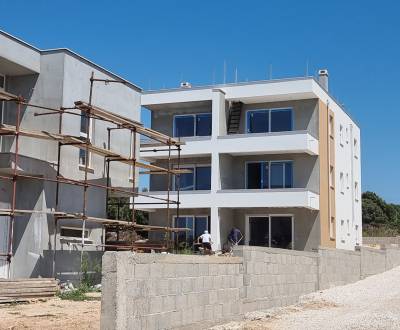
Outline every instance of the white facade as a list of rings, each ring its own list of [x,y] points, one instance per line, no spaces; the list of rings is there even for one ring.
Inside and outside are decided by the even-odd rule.
[[[232,226],[238,227],[249,236],[248,219],[250,215],[290,215],[294,221],[292,226],[294,247],[298,249],[315,249],[321,244],[322,226],[319,222],[320,204],[320,176],[322,170],[319,166],[321,148],[319,144],[320,134],[319,112],[324,110],[318,107],[319,101],[324,102],[335,115],[335,179],[336,231],[335,246],[339,248],[354,249],[355,244],[361,244],[361,186],[360,163],[360,131],[358,127],[329,94],[312,78],[293,79],[170,90],[153,91],[142,94],[142,106],[152,111],[152,128],[167,134],[174,135],[175,126],[172,122],[177,115],[212,112],[212,127],[210,136],[197,136],[182,138],[186,142],[181,151],[181,165],[211,164],[211,182],[209,190],[180,191],[180,214],[198,214],[207,211],[210,218],[209,228],[214,242],[213,249],[220,249],[225,242],[227,234]],[[290,187],[278,189],[247,189],[247,173],[244,164],[262,161],[272,161],[293,160],[293,183]],[[291,131],[252,133],[246,131],[246,111],[269,108],[274,109],[283,106],[293,109],[292,114],[294,125]],[[237,134],[228,134],[228,120],[231,102],[242,102],[240,125]],[[149,152],[155,147],[147,147],[143,144],[141,150],[141,158],[154,163],[165,161],[169,154],[165,151]],[[150,220],[160,223],[165,220],[165,205],[160,204],[148,208],[140,206],[143,210],[150,211]],[[162,185],[160,179],[154,178],[150,180],[150,195],[166,197],[166,189],[159,189]],[[340,139],[340,126],[347,134],[343,144]],[[346,186],[341,192],[340,173],[343,173]],[[146,197],[138,197],[135,202],[142,203],[148,201]],[[173,192],[170,197],[176,199],[177,193]],[[245,237],[245,242],[249,242],[252,237]]]

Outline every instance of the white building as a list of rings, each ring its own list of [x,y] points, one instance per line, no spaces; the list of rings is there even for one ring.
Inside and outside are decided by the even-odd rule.
[[[351,249],[361,244],[361,208],[360,129],[343,109],[327,91],[327,70],[320,70],[319,82],[313,78],[302,78],[253,82],[144,92],[141,98],[141,105],[152,112],[152,128],[168,135],[182,138],[187,144],[182,147],[180,167],[192,169],[192,173],[182,174],[180,178],[180,217],[176,218],[175,209],[170,214],[171,219],[167,219],[166,205],[157,205],[142,209],[150,212],[150,224],[174,223],[178,227],[186,226],[194,229],[190,232],[180,234],[179,241],[185,241],[189,244],[207,228],[213,237],[213,249],[220,249],[227,240],[227,236],[234,225],[244,234],[244,244],[311,250],[321,246]],[[150,178],[149,194],[162,197],[166,197],[167,177],[153,174]],[[151,152],[152,148],[142,144],[141,157],[151,163],[164,165],[169,154],[165,151]],[[139,197],[135,202],[145,202],[147,197]],[[173,191],[172,198],[177,196]]]

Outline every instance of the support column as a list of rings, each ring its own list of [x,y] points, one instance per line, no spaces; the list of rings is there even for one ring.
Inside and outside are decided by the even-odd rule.
[[[212,139],[215,140],[218,136],[227,134],[227,127],[226,121],[227,123],[225,108],[225,92],[220,89],[213,89],[212,92]]]
[[[214,251],[222,249],[221,248],[221,242],[220,227],[220,223],[219,208],[217,207],[211,207],[211,226],[210,231],[212,238],[213,243],[212,247]]]

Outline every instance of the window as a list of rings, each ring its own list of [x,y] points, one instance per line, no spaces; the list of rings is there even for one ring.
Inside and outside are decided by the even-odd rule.
[[[347,236],[350,236],[350,221],[351,220],[347,219]]]
[[[291,108],[287,108],[285,109],[275,109],[251,110],[247,111],[246,118],[246,133],[263,133],[272,132],[293,131],[293,112]]]
[[[1,74],[0,75],[0,90],[3,90],[4,92],[5,88],[5,83],[6,79],[5,75]]]
[[[344,144],[344,136],[343,127],[344,126],[340,125],[339,134],[340,144],[343,148]]]
[[[288,188],[293,188],[293,166],[292,161],[266,161],[264,162],[248,162],[246,165],[246,170],[247,172],[246,177],[247,181],[246,188],[249,189],[265,189]]]
[[[92,137],[91,135],[92,127],[92,119],[85,116],[86,112],[82,111],[81,110],[80,123],[80,136],[81,140],[85,141],[88,140],[90,141]],[[86,166],[87,161],[88,163],[88,167],[90,167],[91,159],[91,155],[89,151],[89,155],[86,155],[86,150],[87,149],[83,148],[79,150],[79,165],[82,166]]]
[[[358,145],[358,140],[356,139],[354,139],[354,157],[357,158],[358,158],[359,154]]]
[[[355,192],[354,190],[355,196],[355,200],[358,201],[359,201],[359,187],[358,182],[355,182]]]
[[[292,131],[293,127],[292,126],[292,110],[290,109],[277,109],[275,110],[271,110],[270,117],[271,115],[271,121],[270,119],[271,127],[271,132],[273,132]]]
[[[340,191],[343,195],[344,193],[344,173],[342,172],[340,172]]]
[[[344,244],[345,241],[344,228],[344,220],[341,220],[341,231],[340,229],[341,240]]]
[[[293,229],[294,219],[292,215],[251,215],[247,217],[245,240],[246,244],[253,246],[261,246],[278,248],[289,249],[294,249],[294,240]]]
[[[196,185],[195,184],[196,190],[210,190],[211,188],[211,166],[198,166],[200,167],[196,167],[195,175],[195,179]]]
[[[346,183],[347,189],[350,189],[349,174],[350,173],[346,173]]]
[[[184,216],[174,217],[174,224],[176,228],[189,228],[189,231],[181,231],[175,234],[175,239],[178,246],[187,245],[185,246],[191,247],[195,241],[200,235],[204,233],[205,230],[209,230],[209,217],[205,216],[183,215]]]
[[[332,217],[330,219],[330,224],[329,229],[330,239],[334,240],[336,236],[336,232],[335,219],[336,218]]]
[[[348,145],[349,141],[349,130],[347,126],[346,128],[346,142]]]
[[[359,245],[359,235],[358,230],[359,226],[357,225],[355,225],[355,233],[356,231],[355,235],[356,241],[356,245]]]
[[[212,117],[211,113],[206,113],[202,114],[178,115],[174,116],[174,137],[181,137],[204,136],[211,136],[212,128]]]
[[[175,180],[174,186],[176,191],[178,188],[178,183],[180,186],[180,190],[184,191],[195,190],[211,190],[211,166],[209,165],[203,166],[205,165],[197,165],[189,166],[187,165],[179,167],[182,169],[187,169],[191,171],[190,173],[183,173],[178,176],[175,176],[174,180]]]
[[[61,237],[72,238],[82,238],[82,229],[80,228],[65,227],[61,227],[60,230],[60,235]],[[86,240],[89,236],[89,232],[90,231],[86,230],[84,232],[84,237]]]
[[[5,89],[5,75],[0,74],[0,91],[4,91]],[[4,123],[3,105],[5,103],[2,101],[0,101],[0,124]],[[1,141],[1,137],[0,139]]]
[[[335,179],[334,174],[334,168],[335,167],[331,166],[330,167],[329,179],[330,187],[334,188],[335,185],[334,184],[335,180],[334,182]]]
[[[334,137],[334,117],[331,115],[329,115],[329,135],[332,137]]]

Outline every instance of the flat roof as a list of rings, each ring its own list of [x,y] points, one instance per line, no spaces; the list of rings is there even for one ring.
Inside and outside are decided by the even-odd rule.
[[[48,49],[42,50],[0,29],[0,34],[12,40],[41,54],[64,53],[76,58],[81,61],[112,77],[117,80],[120,80],[126,83],[126,85],[138,91],[142,92],[142,88],[131,82],[114,73],[95,63],[73,51],[67,48],[60,48]]]

